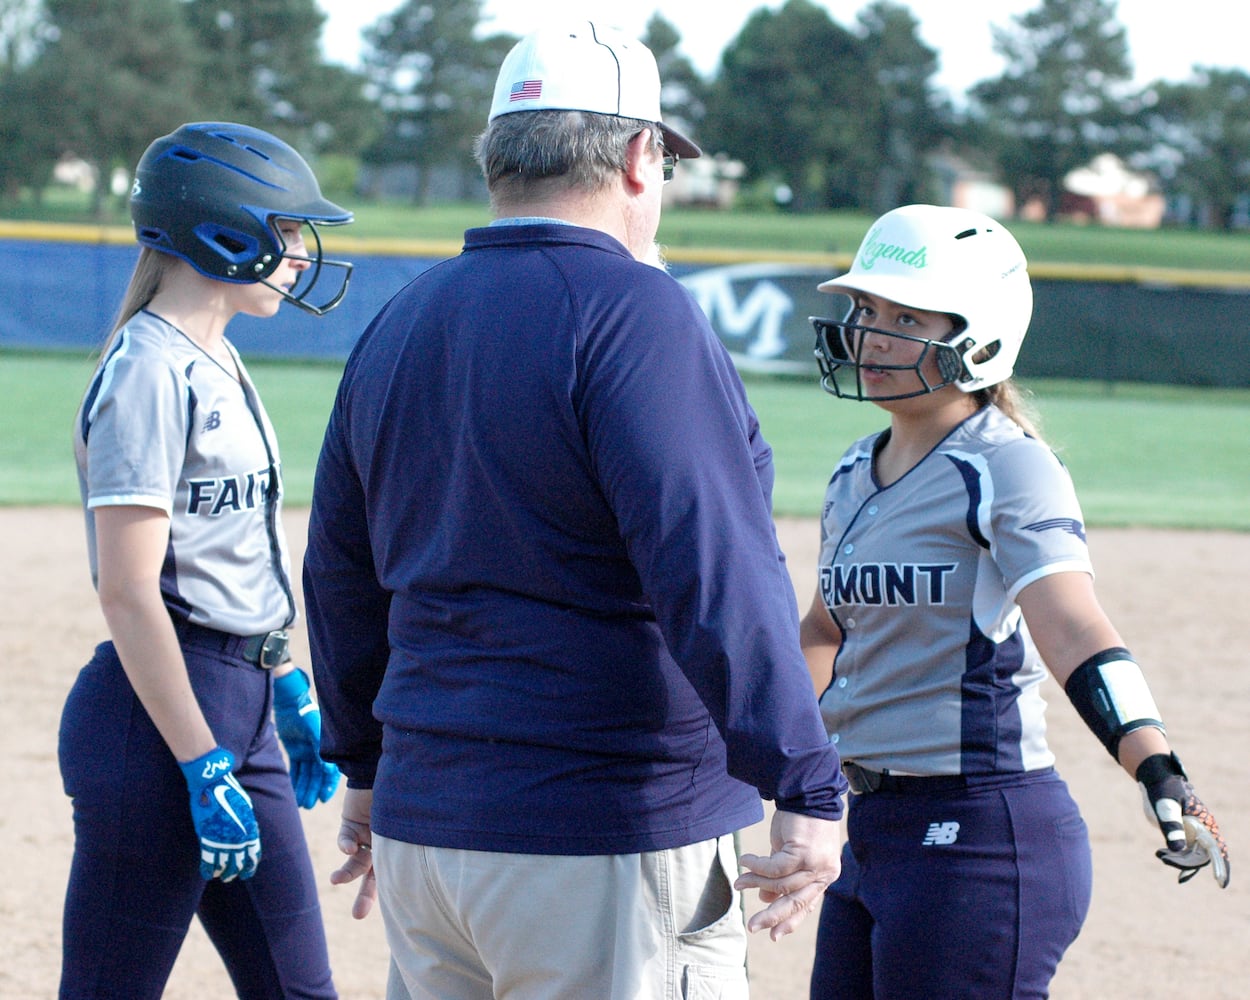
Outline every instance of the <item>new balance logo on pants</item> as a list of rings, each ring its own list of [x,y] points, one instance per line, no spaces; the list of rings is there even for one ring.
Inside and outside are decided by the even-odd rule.
[[[950,821],[948,822],[935,822],[930,824],[921,846],[948,845],[956,843],[959,827],[959,822]]]

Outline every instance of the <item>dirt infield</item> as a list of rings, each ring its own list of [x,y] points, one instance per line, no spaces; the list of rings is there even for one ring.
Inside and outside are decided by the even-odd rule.
[[[1080,723],[1055,685],[1049,686],[1051,741],[1091,829],[1095,866],[1094,902],[1085,929],[1060,968],[1052,995],[1059,1000],[1148,1000],[1188,996],[1234,1000],[1250,995],[1245,936],[1250,919],[1245,832],[1250,824],[1250,672],[1246,663],[1245,623],[1250,602],[1250,534],[1099,530],[1090,532],[1101,600],[1145,668],[1177,749],[1204,799],[1217,815],[1233,852],[1233,885],[1221,893],[1206,872],[1184,887],[1152,857],[1159,838],[1142,817],[1138,792]],[[0,881],[0,998],[27,1000],[55,996],[59,966],[61,905],[72,848],[71,810],[59,784],[55,737],[63,700],[80,666],[106,632],[89,583],[80,513],[74,509],[0,509],[0,676],[4,676],[0,702],[0,842],[5,846],[6,874]],[[331,886],[326,878],[322,898],[337,986],[345,1000],[383,998],[388,955],[378,915],[360,923],[350,918],[351,890]],[[754,997],[763,1000],[804,998],[816,925],[810,919],[798,933],[779,943],[753,939],[749,958]],[[219,961],[197,925],[185,946],[166,993],[169,1000],[210,1000],[234,995]],[[817,527],[810,521],[782,521],[777,526],[803,608],[811,599]],[[338,799],[304,815],[315,864],[326,875],[336,864]],[[286,522],[296,560],[302,551],[307,511],[288,511]],[[743,833],[744,849],[765,851],[768,832],[763,824]],[[296,632],[295,656],[307,662],[305,635]]]

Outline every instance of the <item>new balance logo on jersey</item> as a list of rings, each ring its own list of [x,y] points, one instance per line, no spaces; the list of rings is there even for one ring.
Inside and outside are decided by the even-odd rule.
[[[952,821],[931,823],[922,842],[922,846],[950,845],[956,842],[960,823]]]
[[[211,431],[219,428],[222,424],[220,411],[214,410],[207,415],[204,424],[204,431]]]

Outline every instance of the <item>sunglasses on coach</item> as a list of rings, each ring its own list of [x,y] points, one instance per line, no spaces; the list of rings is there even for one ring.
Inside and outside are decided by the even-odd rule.
[[[670,151],[661,144],[662,158],[663,182],[668,184],[673,178],[675,167],[679,159],[678,155]]]
[[[659,145],[662,156],[663,183],[667,184],[672,180],[676,164],[679,160],[679,156],[667,148],[663,141],[662,133],[655,127],[649,128]]]

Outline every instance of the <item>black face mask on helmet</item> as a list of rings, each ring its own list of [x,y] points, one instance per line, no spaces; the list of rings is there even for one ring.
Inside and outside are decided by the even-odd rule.
[[[181,258],[206,277],[233,283],[263,283],[306,312],[322,315],[337,306],[346,293],[353,264],[324,258],[318,227],[351,223],[353,214],[324,198],[310,167],[293,148],[263,130],[232,123],[192,123],[152,142],[137,165],[129,206],[139,243]],[[277,226],[282,219],[307,225],[313,248],[308,255],[288,254]],[[284,257],[309,263],[290,292],[268,280]],[[334,288],[312,300],[310,296],[330,267],[340,273]]]
[[[845,320],[840,321],[819,317],[808,317],[816,332],[816,356],[821,376],[821,387],[838,398],[880,402],[909,398],[930,393],[968,377],[958,350],[950,342],[912,336],[858,324],[859,310],[852,306]],[[867,334],[921,346],[920,353],[912,363],[893,364],[876,361],[866,365],[861,356]],[[863,370],[886,372],[907,372],[915,375],[914,388],[889,395],[867,392],[860,377]],[[937,381],[932,381],[924,368],[931,355],[936,358]],[[964,325],[960,317],[953,317],[956,328],[949,337],[956,341]]]
[[[879,401],[922,395],[952,384],[961,392],[973,393],[1010,378],[1031,318],[1033,300],[1026,259],[1017,241],[1000,223],[980,213],[956,207],[917,204],[895,208],[875,221],[861,243],[849,271],[821,283],[818,290],[846,295],[853,303],[844,320],[810,317],[816,331],[816,354],[825,390],[842,398]],[[943,313],[956,319],[954,332],[939,342],[886,331],[886,336],[923,345],[921,357],[913,364],[860,363],[865,333],[883,333],[860,325],[854,303],[859,292],[928,312]],[[863,369],[914,371],[917,378],[893,396],[865,395],[861,378]],[[921,370],[921,365],[932,356],[937,360],[927,377]]]

